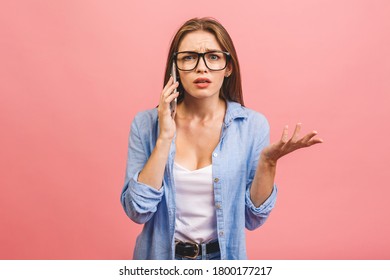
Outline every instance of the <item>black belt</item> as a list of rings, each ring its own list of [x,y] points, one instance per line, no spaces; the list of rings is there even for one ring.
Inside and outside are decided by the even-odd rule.
[[[200,255],[202,255],[202,244],[193,243],[185,242],[186,243],[180,241],[176,242],[175,250],[175,254],[181,257],[185,257],[188,258],[193,259],[197,258]],[[206,254],[218,252],[220,249],[218,240],[213,242],[206,244]]]

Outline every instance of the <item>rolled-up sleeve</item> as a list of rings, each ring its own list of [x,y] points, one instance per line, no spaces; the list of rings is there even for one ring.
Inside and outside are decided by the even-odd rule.
[[[267,120],[264,116],[260,114],[256,114],[256,118],[253,119],[253,126],[251,130],[255,136],[253,137],[254,141],[252,148],[252,152],[249,163],[249,177],[247,181],[247,185],[245,197],[245,202],[246,206],[245,213],[245,225],[248,230],[253,230],[261,226],[267,219],[271,211],[275,205],[277,194],[277,188],[275,184],[274,184],[272,192],[263,204],[258,207],[254,205],[250,198],[250,191],[251,187],[258,165],[258,161],[260,157],[261,152],[265,147],[269,145],[269,124]]]
[[[248,230],[253,230],[261,226],[266,221],[268,217],[275,205],[277,196],[277,186],[274,184],[272,192],[263,204],[258,207],[255,206],[250,198],[250,189],[247,190],[245,196],[246,210],[245,217],[246,215],[245,225]]]
[[[147,222],[157,210],[158,205],[162,198],[164,190],[164,186],[158,190],[152,187],[138,181],[138,176],[146,163],[150,155],[147,155],[145,143],[140,134],[138,122],[140,117],[137,115],[132,123],[129,137],[128,154],[126,170],[125,183],[121,195],[121,203],[128,217],[135,222],[141,224]],[[141,124],[143,128],[147,128],[145,124]]]

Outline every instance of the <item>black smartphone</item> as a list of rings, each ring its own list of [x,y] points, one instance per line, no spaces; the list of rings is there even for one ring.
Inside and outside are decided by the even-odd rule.
[[[173,99],[170,104],[171,114],[174,119],[174,117],[176,112],[177,102],[177,98]],[[173,82],[176,83],[177,81],[177,79],[176,66],[174,61],[172,64],[171,74],[173,78]],[[177,92],[176,88],[172,93],[176,93]]]

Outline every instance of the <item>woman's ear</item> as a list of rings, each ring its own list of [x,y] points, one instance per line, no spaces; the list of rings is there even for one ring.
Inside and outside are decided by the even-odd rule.
[[[225,76],[226,78],[230,76],[231,75],[233,70],[233,66],[231,62],[229,62],[225,70]]]

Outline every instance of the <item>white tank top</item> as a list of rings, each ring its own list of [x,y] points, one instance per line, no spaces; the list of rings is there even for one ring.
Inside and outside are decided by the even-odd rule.
[[[191,171],[181,166],[175,162],[173,172],[176,189],[176,223],[175,238],[181,241],[187,242],[204,243],[217,239],[217,230],[212,177],[212,165],[207,166],[197,170]]]

